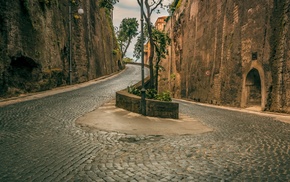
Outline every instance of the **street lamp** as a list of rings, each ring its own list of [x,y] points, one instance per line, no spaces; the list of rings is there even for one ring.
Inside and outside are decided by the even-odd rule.
[[[69,82],[71,86],[72,84],[72,7],[71,9],[72,5],[72,0],[68,0],[69,2]],[[82,15],[84,12],[85,11],[81,8],[78,8],[78,14]]]
[[[144,85],[144,45],[143,41],[144,37],[144,20],[143,9],[144,11],[143,4],[143,0],[141,0],[141,21],[140,19],[141,23],[141,42],[142,40],[141,47],[141,77],[142,81],[141,96],[141,113],[142,115],[146,115],[146,109],[145,90],[146,92]]]

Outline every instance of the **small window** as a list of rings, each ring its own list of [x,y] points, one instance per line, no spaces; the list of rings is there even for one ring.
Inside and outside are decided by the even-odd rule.
[[[252,55],[252,60],[257,60],[258,59],[258,55],[257,52],[253,52]]]

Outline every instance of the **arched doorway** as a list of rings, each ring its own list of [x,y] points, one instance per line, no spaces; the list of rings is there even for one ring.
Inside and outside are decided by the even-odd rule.
[[[246,89],[247,93],[246,106],[248,107],[255,106],[259,106],[260,108],[261,104],[262,95],[261,88],[261,79],[259,73],[257,69],[253,68],[247,75],[246,80]]]

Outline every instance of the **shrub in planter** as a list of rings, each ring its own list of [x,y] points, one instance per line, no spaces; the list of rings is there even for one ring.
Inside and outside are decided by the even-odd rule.
[[[157,93],[157,90],[153,89],[147,89],[146,92],[146,98],[155,100],[166,101],[172,101],[171,94],[169,91],[161,92],[162,93]],[[141,90],[138,89],[133,86],[129,86],[128,88],[128,92],[131,94],[138,95],[136,96],[141,96]]]
[[[157,90],[153,89],[147,89],[146,92],[146,98],[151,99],[156,99],[157,94]]]
[[[172,101],[172,99],[170,95],[171,95],[169,91],[164,91],[166,92],[162,92],[156,95],[156,100],[165,101]]]
[[[131,94],[138,95],[136,96],[141,96],[141,90],[138,89],[133,86],[128,86],[128,92]]]

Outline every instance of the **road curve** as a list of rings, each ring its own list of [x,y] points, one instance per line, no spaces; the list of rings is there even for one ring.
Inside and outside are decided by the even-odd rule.
[[[214,130],[211,132],[195,135],[164,136],[156,135],[129,135],[117,132],[108,132],[97,130],[85,130],[75,126],[75,119],[89,112],[114,98],[116,91],[135,83],[140,80],[140,66],[129,66],[127,70],[116,77],[98,82],[89,86],[66,92],[41,98],[0,107],[0,181],[149,181],[290,181],[290,125],[276,120],[272,117],[210,107],[187,102],[179,101],[181,112],[198,120]]]

